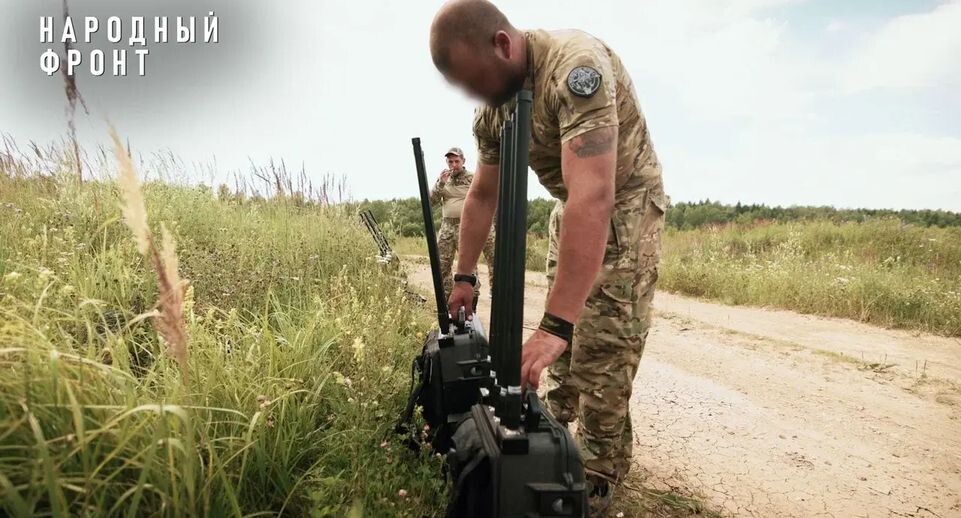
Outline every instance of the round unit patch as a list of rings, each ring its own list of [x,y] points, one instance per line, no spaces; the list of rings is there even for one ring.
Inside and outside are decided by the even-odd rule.
[[[567,86],[572,93],[578,96],[588,98],[594,95],[601,85],[602,77],[598,71],[591,67],[587,66],[580,66],[572,69],[567,78]]]

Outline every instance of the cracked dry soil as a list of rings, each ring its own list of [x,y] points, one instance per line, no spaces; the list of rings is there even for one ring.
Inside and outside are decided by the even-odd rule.
[[[655,319],[635,383],[631,407],[635,433],[635,475],[645,487],[696,497],[710,510],[724,516],[961,517],[961,340],[923,334],[882,329],[846,320],[803,315],[787,311],[725,306],[661,292],[655,296]],[[535,328],[543,311],[547,283],[543,274],[528,271],[524,326]],[[410,280],[416,285],[429,290],[429,268],[423,264],[411,265]],[[479,313],[487,324],[490,300],[484,296]],[[628,516],[638,516],[637,509],[620,509]]]

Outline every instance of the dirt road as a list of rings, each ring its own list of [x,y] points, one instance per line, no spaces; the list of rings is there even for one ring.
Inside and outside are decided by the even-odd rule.
[[[953,339],[876,328],[845,320],[800,315],[791,312],[718,305],[660,292],[655,298],[656,320],[633,388],[632,411],[635,427],[635,468],[646,486],[696,496],[711,509],[725,516],[961,517],[961,342]],[[535,327],[542,313],[546,284],[543,274],[528,272],[525,314],[526,326]],[[411,281],[425,288],[429,286],[429,269],[423,264],[412,265]],[[486,323],[490,300],[483,298],[480,312]]]

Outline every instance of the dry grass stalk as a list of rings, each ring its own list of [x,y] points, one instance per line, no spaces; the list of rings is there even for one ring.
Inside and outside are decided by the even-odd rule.
[[[160,286],[160,314],[154,320],[155,326],[167,345],[168,353],[176,359],[186,374],[187,350],[187,336],[184,313],[184,299],[188,283],[180,278],[178,269],[179,263],[176,252],[174,239],[165,226],[161,223],[162,246],[159,251],[152,246],[153,261],[158,273],[158,282]]]
[[[150,231],[147,221],[146,209],[140,183],[130,156],[125,152],[119,136],[111,126],[110,132],[114,145],[115,156],[119,166],[119,185],[124,203],[121,208],[123,217],[126,224],[133,232],[140,254],[147,258],[149,250],[152,245]]]
[[[187,334],[184,315],[184,299],[188,282],[179,277],[179,263],[176,252],[174,239],[165,226],[161,225],[162,241],[160,249],[156,246],[148,225],[145,204],[139,180],[131,159],[115,130],[111,127],[110,131],[114,146],[114,151],[119,167],[119,183],[123,202],[122,211],[124,221],[131,230],[136,240],[139,252],[152,263],[157,273],[160,296],[157,304],[159,313],[154,318],[154,325],[169,353],[180,365],[185,382],[187,378]]]

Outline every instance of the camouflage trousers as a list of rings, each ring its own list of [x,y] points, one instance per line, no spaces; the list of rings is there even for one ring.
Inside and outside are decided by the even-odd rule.
[[[578,420],[576,439],[588,472],[616,481],[624,477],[630,469],[633,438],[629,406],[634,378],[643,352],[651,321],[651,305],[657,280],[661,232],[663,228],[665,200],[662,189],[640,190],[634,198],[617,201],[611,222],[603,265],[576,326],[573,343],[547,371],[553,388],[547,392],[547,402],[554,416],[563,423]],[[559,239],[564,207],[559,200],[552,211],[549,228],[550,236],[547,264],[548,287],[553,286],[557,268]]]
[[[438,244],[440,259],[441,272],[444,285],[445,299],[449,298],[453,285],[453,276],[452,272],[458,246],[460,218],[443,218],[438,235]],[[483,255],[488,267],[490,282],[493,283],[494,237],[494,233],[492,228],[483,249]],[[479,294],[480,282],[475,288],[475,295]]]

